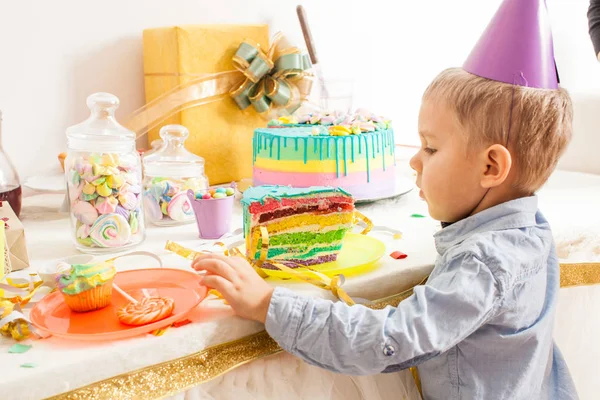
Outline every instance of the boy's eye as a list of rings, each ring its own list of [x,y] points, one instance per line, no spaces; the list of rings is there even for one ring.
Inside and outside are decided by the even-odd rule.
[[[423,150],[428,154],[433,154],[438,150],[434,149],[433,149],[429,147],[425,147]]]

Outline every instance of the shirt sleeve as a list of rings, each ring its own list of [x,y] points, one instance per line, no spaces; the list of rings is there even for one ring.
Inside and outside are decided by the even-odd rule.
[[[590,0],[590,3],[587,14],[588,20],[589,33],[596,55],[600,54],[600,0]]]
[[[424,285],[415,287],[413,295],[401,302],[397,308],[389,306],[381,310],[373,310],[360,305],[348,306],[343,303],[305,297],[283,288],[276,288],[271,299],[266,322],[266,330],[284,349],[310,363],[335,372],[356,375],[365,375],[404,369],[436,356],[457,344],[485,323],[491,316],[499,299],[498,283],[489,268],[471,253],[454,259]]]

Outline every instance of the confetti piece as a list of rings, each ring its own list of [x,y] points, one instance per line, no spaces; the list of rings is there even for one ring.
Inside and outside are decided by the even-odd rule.
[[[20,367],[23,368],[33,368],[37,367],[37,365],[33,363],[24,363],[26,364],[21,364]]]
[[[8,349],[8,353],[10,353],[19,354],[24,353],[31,349],[32,346],[30,345],[25,345],[19,344],[17,343]]]
[[[399,251],[395,251],[391,253],[390,256],[391,257],[395,259],[402,259],[407,258],[407,256],[406,254]]]
[[[424,215],[415,213],[416,214],[412,214],[411,217],[414,218],[425,218],[425,216]]]
[[[166,328],[162,328],[152,331],[151,334],[155,336],[161,336],[167,331],[169,327],[164,327]]]
[[[191,323],[191,321],[187,319],[186,320],[178,321],[172,324],[173,327],[177,328]]]
[[[395,234],[394,234],[393,238],[397,240],[402,238],[402,234],[401,233],[397,233]]]

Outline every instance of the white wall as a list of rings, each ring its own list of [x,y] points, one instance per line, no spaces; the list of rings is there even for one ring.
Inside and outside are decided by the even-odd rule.
[[[272,33],[281,30],[296,43],[303,43],[295,11],[297,1],[285,0],[211,0],[106,0],[99,2],[76,0],[25,0],[15,1],[1,0],[0,5],[0,108],[4,113],[4,145],[23,177],[58,172],[57,154],[65,149],[65,128],[86,118],[85,97],[96,91],[109,91],[120,97],[122,104],[117,116],[123,117],[144,104],[141,35],[144,28],[195,23],[270,23]],[[362,106],[393,118],[399,142],[416,143],[416,121],[420,95],[431,78],[442,69],[451,66],[460,66],[499,4],[501,0],[441,0],[379,1],[308,0],[302,2],[307,10],[325,73],[338,76],[355,76],[355,106]],[[583,113],[578,120],[575,142],[563,165],[567,168],[593,169],[592,159],[582,159],[581,154],[591,156],[593,144],[600,145],[593,128],[600,119],[600,113],[594,112],[600,104],[600,65],[595,59],[587,31],[586,15],[588,0],[547,0],[553,23],[557,58],[563,85],[569,89]]]

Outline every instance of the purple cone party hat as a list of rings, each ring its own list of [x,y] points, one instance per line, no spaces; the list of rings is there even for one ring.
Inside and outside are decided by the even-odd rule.
[[[554,57],[553,42],[549,18],[544,0],[504,0],[464,64],[463,69],[470,73],[484,78],[516,85],[535,88],[552,89],[558,89],[559,80]]]

